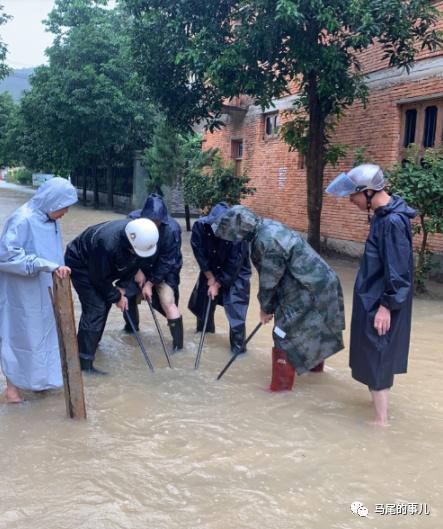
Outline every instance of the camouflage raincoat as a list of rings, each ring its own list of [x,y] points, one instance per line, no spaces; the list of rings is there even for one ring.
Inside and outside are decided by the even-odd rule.
[[[335,273],[299,234],[281,223],[273,220],[260,218],[245,206],[233,206],[211,226],[216,236],[230,241],[247,240],[251,241],[251,259],[259,274],[259,289],[258,298],[261,308],[265,313],[274,314],[275,322],[273,337],[276,346],[286,352],[289,360],[299,375],[317,365],[323,360],[343,348],[342,331],[345,327],[342,289],[338,278]]]

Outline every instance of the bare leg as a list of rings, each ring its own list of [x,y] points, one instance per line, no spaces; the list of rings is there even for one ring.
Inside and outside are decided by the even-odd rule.
[[[19,389],[6,378],[7,388],[6,386],[5,397],[6,403],[10,404],[19,403],[23,402],[23,398],[21,396],[19,392]]]
[[[161,305],[165,313],[168,320],[180,318],[180,312],[178,308],[175,304],[170,304],[162,303],[161,301]]]
[[[388,426],[388,403],[389,389],[379,390],[380,391],[370,390],[370,391],[374,406],[375,412],[375,418],[372,424],[376,426]]]

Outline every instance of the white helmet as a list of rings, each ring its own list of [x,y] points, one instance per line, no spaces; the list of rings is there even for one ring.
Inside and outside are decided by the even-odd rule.
[[[154,222],[145,218],[140,218],[128,222],[125,228],[125,232],[136,254],[141,257],[149,257],[155,254],[159,237],[158,229]]]
[[[348,195],[364,191],[368,189],[379,191],[385,187],[385,181],[383,173],[381,169],[378,165],[366,163],[355,167],[347,173],[342,173],[333,180],[326,189],[326,192],[341,197],[348,196]]]

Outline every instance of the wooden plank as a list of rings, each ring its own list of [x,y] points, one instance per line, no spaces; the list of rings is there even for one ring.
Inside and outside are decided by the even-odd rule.
[[[53,272],[53,289],[49,288],[50,294],[53,301],[54,312],[59,340],[60,352],[64,384],[64,391],[67,414],[70,418],[77,419],[86,419],[86,409],[84,396],[83,381],[80,366],[73,302],[70,279],[69,277],[61,279]]]

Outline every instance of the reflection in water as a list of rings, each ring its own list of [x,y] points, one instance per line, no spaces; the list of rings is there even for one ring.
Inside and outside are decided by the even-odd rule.
[[[110,377],[84,379],[89,421],[80,424],[65,418],[63,391],[28,395],[28,402],[18,406],[0,406],[0,529],[247,529],[311,529],[396,527],[392,516],[375,514],[376,503],[428,503],[431,516],[401,515],[401,528],[440,528],[438,517],[443,515],[441,441],[443,433],[442,419],[441,356],[442,302],[415,300],[409,374],[397,377],[390,402],[391,427],[381,431],[366,424],[373,416],[368,390],[351,379],[346,349],[327,361],[325,374],[310,373],[296,380],[293,393],[272,394],[265,390],[271,374],[271,326],[263,327],[251,341],[248,354],[238,359],[219,382],[214,379],[229,358],[228,324],[219,307],[216,312],[217,334],[207,336],[199,371],[193,369],[199,336],[194,333],[195,320],[185,307],[198,271],[189,247],[189,235],[184,233],[184,271],[182,275],[181,300],[185,326],[185,351],[172,356],[173,370],[168,368],[148,307],[141,306],[141,336],[153,359],[156,370],[154,374],[149,371],[133,337],[124,334],[121,313],[113,307],[98,353],[97,365],[110,371]],[[75,207],[62,220],[65,243],[91,224],[122,217],[118,214]],[[347,322],[349,318],[355,263],[331,259],[332,266],[338,270],[345,291]],[[0,188],[0,222],[28,197],[20,192]],[[254,295],[248,317],[248,332],[258,323],[258,305]],[[369,510],[368,519],[357,517],[350,508],[352,501],[361,501]],[[164,319],[160,319],[169,344],[170,339]],[[256,275],[252,288],[257,291]]]

